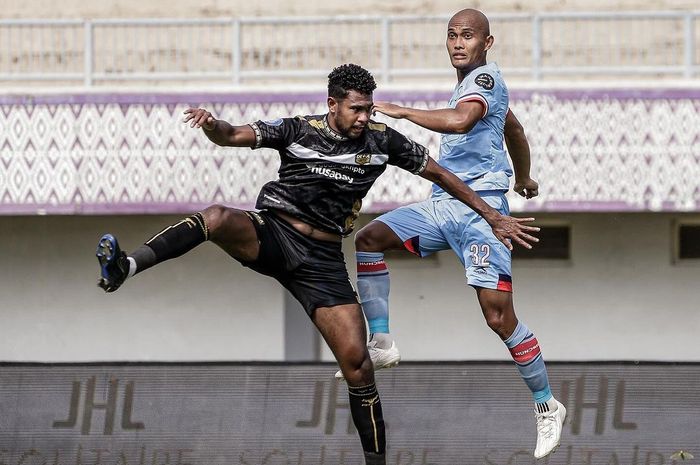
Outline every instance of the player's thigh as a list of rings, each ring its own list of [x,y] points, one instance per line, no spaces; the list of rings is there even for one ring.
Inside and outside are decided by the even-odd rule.
[[[250,215],[255,213],[218,205],[213,205],[201,211],[209,230],[209,239],[231,256],[239,260],[256,260],[259,250],[258,236],[253,221]]]
[[[398,237],[403,246],[410,252],[421,257],[426,256],[438,251],[449,249],[450,246],[441,229],[435,215],[435,202],[431,200],[416,203],[393,210],[380,216],[374,220],[386,224]]]
[[[358,231],[354,236],[354,240],[356,251],[361,252],[382,252],[388,250],[405,248],[403,243],[396,233],[386,224],[381,221],[373,220]]]
[[[511,254],[507,247],[495,237],[489,224],[479,215],[469,208],[456,201],[450,201],[450,219],[446,234],[452,248],[464,265],[468,284],[477,287],[506,291],[512,291],[511,264]],[[483,200],[502,214],[509,214],[508,204],[504,194],[482,194]]]
[[[347,269],[341,243],[335,242],[318,241],[301,236],[297,236],[296,243],[296,250],[300,257],[299,263],[288,271],[279,275],[280,281],[302,305],[306,312],[312,317],[315,309],[323,307],[335,307],[343,305],[359,303],[356,293],[351,283]],[[292,248],[287,248],[289,254]],[[260,255],[265,255],[263,250]]]

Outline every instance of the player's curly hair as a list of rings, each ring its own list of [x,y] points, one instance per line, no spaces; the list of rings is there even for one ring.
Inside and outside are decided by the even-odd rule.
[[[328,96],[340,99],[345,98],[348,94],[350,90],[354,90],[362,94],[367,95],[371,94],[377,87],[373,76],[366,70],[360,66],[355,64],[343,64],[333,69],[328,76]]]

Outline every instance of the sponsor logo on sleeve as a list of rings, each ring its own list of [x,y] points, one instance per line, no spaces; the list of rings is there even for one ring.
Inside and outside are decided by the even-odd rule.
[[[277,118],[277,119],[265,121],[264,122],[266,125],[275,127],[280,126],[282,125],[283,121],[283,119],[281,118]]]
[[[479,86],[487,90],[493,89],[495,83],[494,78],[490,75],[486,73],[482,73],[476,77],[474,82]]]

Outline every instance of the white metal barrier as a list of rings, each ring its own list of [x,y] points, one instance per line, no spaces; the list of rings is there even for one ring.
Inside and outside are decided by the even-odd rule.
[[[345,62],[357,62],[373,71],[383,83],[420,77],[445,78],[453,76],[443,45],[448,15],[442,16],[393,16],[281,17],[198,19],[0,20],[0,81],[45,81],[88,86],[121,82],[185,81],[190,80],[235,84],[324,78],[332,67]],[[532,79],[592,77],[611,78],[623,76],[693,78],[700,74],[700,12],[666,12],[501,14],[491,15],[491,29],[497,40],[489,59],[497,60],[506,73]]]

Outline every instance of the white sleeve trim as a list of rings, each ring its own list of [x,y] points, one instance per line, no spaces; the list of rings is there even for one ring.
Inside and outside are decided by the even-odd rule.
[[[425,156],[421,164],[418,168],[418,169],[412,172],[412,174],[417,175],[419,175],[423,173],[427,167],[429,160],[430,156],[428,151],[426,147],[426,149]]]
[[[255,134],[256,140],[254,147],[251,148],[256,149],[261,148],[262,144],[262,136],[261,132],[257,123],[250,123],[249,126],[253,129]]]
[[[482,118],[486,116],[488,112],[489,108],[488,101],[484,97],[479,94],[473,93],[475,94],[470,94],[463,96],[456,102],[455,107],[460,103],[465,102],[472,101],[476,101],[482,104],[483,110]]]

